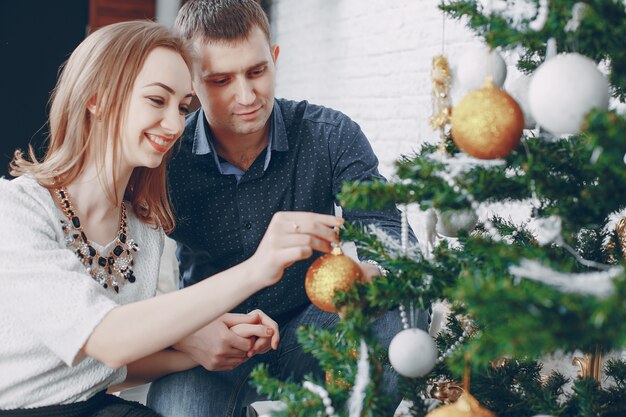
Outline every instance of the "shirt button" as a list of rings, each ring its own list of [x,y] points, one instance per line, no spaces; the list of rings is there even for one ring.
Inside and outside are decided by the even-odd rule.
[[[252,226],[251,222],[247,222],[244,224],[244,228],[248,230],[249,230],[253,227]]]

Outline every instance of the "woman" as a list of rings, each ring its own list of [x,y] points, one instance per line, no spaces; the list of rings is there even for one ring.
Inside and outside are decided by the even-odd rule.
[[[0,406],[0,415],[154,415],[149,409],[104,393],[107,388],[127,381],[144,382],[171,372],[189,369],[197,365],[188,355],[167,348],[227,312],[255,292],[278,281],[287,265],[311,255],[313,250],[330,252],[330,242],[337,241],[332,228],[342,224],[337,217],[307,213],[279,213],[272,221],[256,253],[249,260],[192,287],[154,298],[164,234],[175,226],[166,191],[164,162],[184,128],[184,118],[192,97],[190,57],[182,41],[160,26],[150,22],[127,22],[104,27],[86,38],[71,56],[63,70],[52,97],[50,113],[50,140],[46,156],[38,162],[31,151],[28,159],[18,150],[11,166],[15,181],[0,179],[0,319]]]

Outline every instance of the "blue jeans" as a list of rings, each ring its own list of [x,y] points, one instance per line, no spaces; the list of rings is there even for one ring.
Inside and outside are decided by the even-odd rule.
[[[147,400],[147,405],[166,417],[239,417],[243,415],[246,406],[256,401],[268,399],[257,393],[255,388],[249,384],[249,373],[259,363],[269,364],[270,374],[284,380],[291,377],[295,381],[301,381],[304,375],[312,373],[320,380],[324,381],[324,371],[313,356],[303,352],[297,340],[296,332],[299,327],[313,325],[318,328],[329,329],[338,322],[338,315],[322,311],[311,305],[280,328],[281,338],[278,350],[255,356],[230,371],[208,371],[200,366],[188,371],[168,375],[152,383]],[[372,324],[374,332],[383,346],[387,348],[391,340],[402,328],[399,312],[395,310],[387,313],[376,320]],[[384,370],[384,381],[385,393],[394,405],[387,414],[391,417],[402,398],[397,389],[397,375],[389,365]],[[421,311],[417,321],[419,328],[427,329],[427,312]]]

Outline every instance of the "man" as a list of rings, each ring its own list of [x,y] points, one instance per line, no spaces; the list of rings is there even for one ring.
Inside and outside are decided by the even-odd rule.
[[[270,43],[269,23],[261,7],[253,0],[189,0],[180,11],[176,23],[177,30],[192,43],[196,57],[194,89],[203,108],[188,117],[180,151],[174,154],[169,166],[170,192],[178,223],[172,237],[177,241],[182,283],[188,286],[246,259],[254,252],[273,214],[278,211],[333,213],[336,195],[345,181],[378,179],[377,159],[359,126],[340,112],[307,103],[274,99],[276,63],[280,48]],[[247,405],[261,398],[247,381],[251,369],[260,362],[269,363],[271,372],[281,378],[293,377],[299,381],[304,374],[322,372],[314,358],[302,352],[295,335],[297,328],[306,324],[328,329],[338,321],[337,315],[323,312],[311,305],[304,291],[304,275],[315,257],[287,268],[280,283],[248,299],[226,318],[214,322],[197,335],[177,344],[175,348],[187,352],[203,366],[187,372],[172,375],[153,383],[147,403],[165,416],[243,416]],[[266,314],[261,325],[280,328],[281,344],[272,343],[274,350],[261,355],[266,349],[256,349],[256,336],[242,337],[234,324],[249,324],[245,313],[261,308]],[[387,212],[344,212],[345,221],[377,224],[389,232],[399,235],[399,213],[394,210]],[[372,324],[384,346],[402,329],[398,312],[390,312]],[[390,395],[399,402],[394,371],[387,369],[386,384]],[[375,275],[378,268],[369,264],[361,264],[367,276]],[[308,224],[293,224],[295,233]],[[425,327],[425,315],[420,326]]]

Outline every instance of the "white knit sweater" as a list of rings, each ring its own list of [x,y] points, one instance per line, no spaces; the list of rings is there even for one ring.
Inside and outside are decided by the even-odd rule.
[[[95,327],[109,311],[119,305],[155,296],[164,236],[163,232],[139,221],[131,209],[127,210],[129,235],[141,248],[134,256],[136,282],[123,284],[118,295],[110,289],[104,289],[93,280],[72,250],[65,246],[60,220],[65,216],[55,205],[49,192],[31,178],[25,176],[11,181],[0,178],[0,409],[30,408],[56,404],[66,404],[86,400],[98,392],[126,379],[126,368],[113,369],[90,357],[81,357],[80,350]],[[114,241],[104,247],[94,246],[101,254],[108,254],[112,250]],[[128,317],[129,320],[146,318]]]

